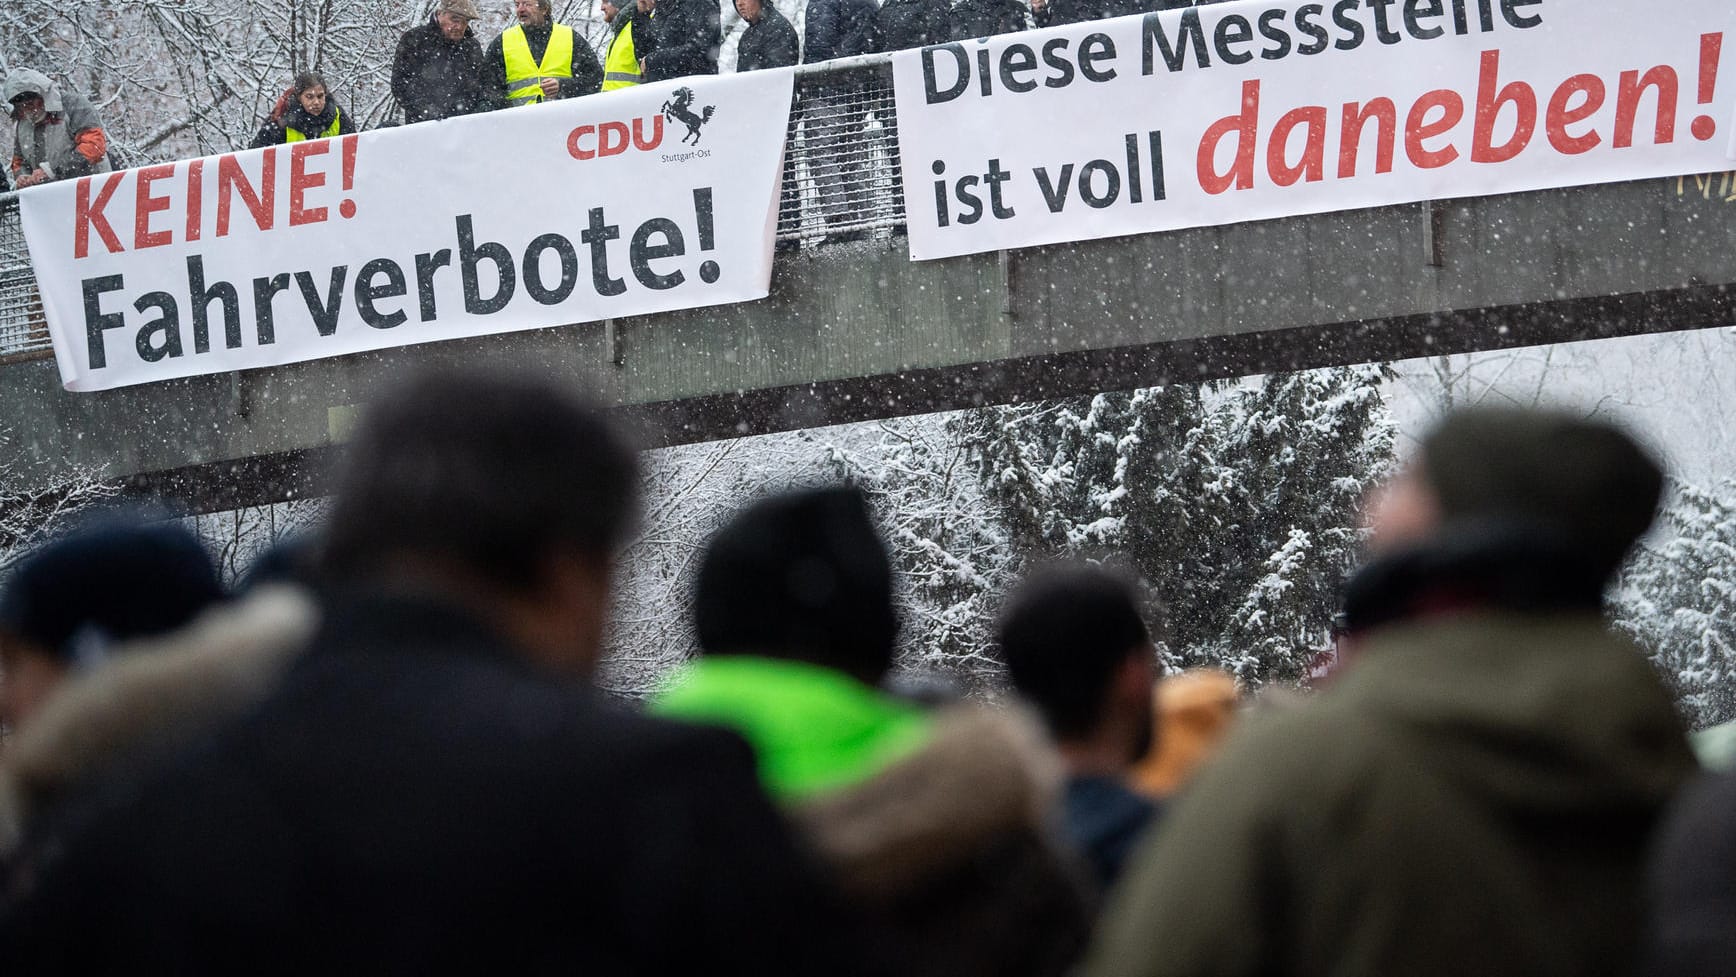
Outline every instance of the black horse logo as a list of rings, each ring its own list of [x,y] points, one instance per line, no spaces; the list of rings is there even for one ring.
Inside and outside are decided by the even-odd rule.
[[[670,121],[683,123],[689,131],[680,141],[684,144],[690,142],[697,147],[703,126],[709,122],[715,109],[714,105],[704,106],[697,114],[691,109],[696,97],[691,88],[683,87],[675,91],[671,99],[666,101],[662,107],[662,112]]]

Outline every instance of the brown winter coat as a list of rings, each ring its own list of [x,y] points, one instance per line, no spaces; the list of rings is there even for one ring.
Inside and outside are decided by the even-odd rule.
[[[1029,719],[973,707],[955,707],[939,714],[931,743],[862,783],[799,803],[791,813],[830,866],[846,895],[884,929],[902,937],[917,974],[956,977],[1036,977],[1066,973],[1082,949],[1090,927],[1086,890],[1075,866],[1051,842],[1049,820],[1054,814],[1061,774],[1058,761]]]

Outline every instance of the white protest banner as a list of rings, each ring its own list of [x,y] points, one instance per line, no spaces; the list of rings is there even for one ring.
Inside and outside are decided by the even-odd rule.
[[[1724,34],[1736,26],[1736,3],[1722,0],[1240,0],[903,52],[892,59],[911,258],[920,260],[1001,249],[1402,203],[1728,170],[1736,151],[1736,73],[1718,71],[1736,52],[1725,50]]]
[[[70,390],[88,391],[434,341],[756,299],[768,294],[783,146],[793,85],[793,70],[702,76],[480,115],[155,166],[39,187],[20,193],[21,215],[63,383]]]

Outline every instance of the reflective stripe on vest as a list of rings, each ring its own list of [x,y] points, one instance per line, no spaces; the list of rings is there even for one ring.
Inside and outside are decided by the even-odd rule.
[[[543,100],[540,82],[546,78],[573,78],[574,32],[569,26],[555,24],[540,64],[533,59],[523,26],[515,26],[501,36],[509,104],[532,104]]]
[[[334,117],[331,123],[324,131],[314,138],[332,138],[340,135],[341,111],[334,110]],[[305,141],[310,138],[299,130],[285,126],[285,142]]]
[[[632,35],[631,21],[617,34],[608,52],[602,91],[606,91],[638,85],[642,80]]]

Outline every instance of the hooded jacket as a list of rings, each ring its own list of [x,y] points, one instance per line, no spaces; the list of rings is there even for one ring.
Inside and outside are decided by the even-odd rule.
[[[1387,624],[1370,633],[1352,666],[1317,700],[1285,713],[1246,723],[1169,812],[1163,828],[1138,855],[1108,913],[1085,973],[1091,977],[1254,974],[1569,975],[1628,973],[1634,961],[1642,915],[1639,892],[1644,846],[1665,803],[1695,769],[1669,698],[1636,647],[1616,636],[1590,611],[1536,612],[1482,609]]]
[[[468,25],[460,41],[452,41],[446,38],[434,16],[428,22],[409,30],[402,35],[393,60],[391,90],[403,110],[406,124],[469,114],[487,109],[490,103],[484,95],[484,60],[481,45]]]
[[[111,171],[112,167],[107,154],[106,134],[96,112],[87,99],[76,92],[66,91],[42,73],[28,68],[18,68],[9,73],[0,89],[0,100],[9,106],[12,99],[24,94],[35,94],[42,97],[46,114],[40,123],[20,118],[15,120],[14,154],[11,166],[14,179],[42,168],[52,181]]]
[[[1089,905],[1083,878],[1052,842],[1049,819],[1056,807],[1061,768],[1034,721],[974,707],[952,707],[932,717],[836,671],[802,663],[746,656],[715,656],[698,660],[652,709],[663,716],[726,726],[743,734],[754,748],[762,778],[827,864],[855,908],[909,957],[901,973],[942,977],[1050,977],[1064,973],[1075,960],[1089,931]]]

